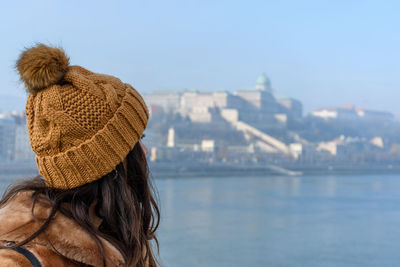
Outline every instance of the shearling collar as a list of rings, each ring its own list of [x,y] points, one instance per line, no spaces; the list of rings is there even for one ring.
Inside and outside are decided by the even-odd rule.
[[[94,266],[103,266],[102,255],[95,242],[85,230],[72,220],[60,213],[57,213],[45,232],[29,243],[43,245],[52,250],[71,260]],[[50,213],[50,205],[42,202],[36,204],[34,211],[35,216],[37,220],[34,219],[31,212],[32,208],[32,199],[31,201],[32,192],[20,192],[15,196],[4,206],[0,210],[0,240],[20,242],[27,238],[41,226]],[[106,254],[106,262],[107,266],[122,266],[124,262],[122,255],[110,242],[100,238],[103,243]]]

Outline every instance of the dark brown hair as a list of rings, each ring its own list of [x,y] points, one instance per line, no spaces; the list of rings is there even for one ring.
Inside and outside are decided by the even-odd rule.
[[[126,158],[126,166],[121,162],[112,172],[93,182],[74,189],[62,190],[47,187],[40,176],[14,185],[7,190],[0,202],[0,207],[19,192],[31,190],[34,192],[32,196],[33,205],[32,216],[35,205],[39,201],[39,196],[44,196],[51,204],[51,211],[49,216],[40,228],[33,234],[25,240],[15,245],[20,246],[28,243],[44,231],[49,225],[56,212],[60,212],[68,217],[72,218],[92,236],[100,250],[104,253],[104,248],[99,237],[105,238],[118,248],[125,260],[127,266],[157,266],[157,262],[152,250],[152,239],[158,250],[158,243],[155,233],[159,225],[160,213],[155,196],[155,192],[150,180],[147,162],[139,141]],[[89,208],[95,202],[95,214],[102,219],[101,225],[97,228],[89,216]],[[103,256],[103,265],[106,266],[105,256]]]

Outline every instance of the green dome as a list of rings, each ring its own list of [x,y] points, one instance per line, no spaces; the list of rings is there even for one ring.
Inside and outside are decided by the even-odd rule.
[[[264,73],[260,75],[257,79],[256,84],[261,85],[270,85],[270,81],[268,77],[264,74]]]
[[[271,83],[268,77],[263,73],[263,74],[258,77],[256,83],[256,89],[258,90],[267,91],[271,91]]]

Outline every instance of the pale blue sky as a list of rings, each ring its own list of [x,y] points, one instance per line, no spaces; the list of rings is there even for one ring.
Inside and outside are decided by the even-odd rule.
[[[13,68],[14,63],[21,49],[36,42],[43,42],[62,46],[70,56],[72,64],[78,64],[97,72],[112,74],[133,85],[141,92],[150,92],[154,90],[190,88],[205,91],[225,89],[230,91],[253,86],[258,75],[264,72],[269,76],[277,95],[290,96],[300,99],[307,112],[319,107],[350,103],[366,108],[388,110],[400,116],[400,15],[400,1],[280,1],[223,0],[175,1],[164,0],[120,1],[16,1],[3,2],[0,11],[0,26],[2,37],[0,44],[0,94],[23,95],[24,91]]]

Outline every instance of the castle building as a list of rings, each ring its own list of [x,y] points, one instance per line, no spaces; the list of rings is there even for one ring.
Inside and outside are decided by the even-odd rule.
[[[157,107],[161,107],[164,111],[168,113],[171,112],[173,113],[180,108],[181,100],[181,92],[155,92],[153,93],[144,95],[144,99],[147,104],[151,106]]]
[[[245,90],[241,90],[234,93],[237,96],[245,100],[256,108],[264,113],[277,113],[278,109],[277,101],[276,100],[272,93],[271,82],[269,78],[265,74],[261,74],[257,79],[255,88]]]
[[[284,98],[277,98],[277,101],[280,105],[280,109],[282,113],[290,114],[288,115],[292,117],[291,118],[298,120],[302,118],[303,114],[303,108],[302,104],[299,100],[292,98],[286,97],[282,97]]]
[[[145,100],[150,105],[151,110],[159,108],[166,112],[180,113],[184,117],[188,117],[192,122],[205,123],[209,123],[216,120],[221,119],[221,111],[224,109],[237,110],[238,119],[246,122],[260,129],[265,130],[285,127],[289,118],[301,119],[302,115],[302,106],[300,101],[290,98],[275,99],[270,80],[264,73],[257,78],[255,87],[248,89],[241,90],[231,93],[226,91],[218,92],[207,92],[207,93],[192,91],[186,91],[175,93],[153,93],[145,96]]]

